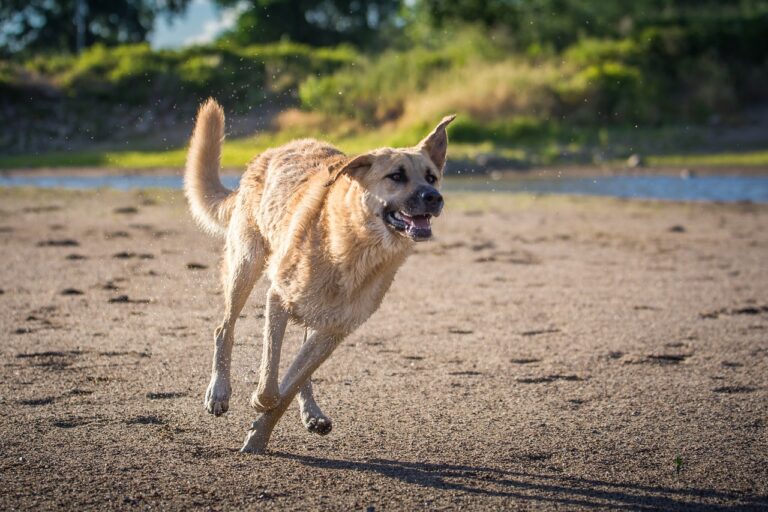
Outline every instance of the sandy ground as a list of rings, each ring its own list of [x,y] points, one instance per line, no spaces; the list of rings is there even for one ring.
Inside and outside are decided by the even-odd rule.
[[[275,430],[267,456],[240,455],[237,451],[255,414],[246,403],[256,383],[265,286],[258,284],[237,327],[231,412],[218,419],[204,413],[202,399],[209,376],[213,329],[222,311],[218,279],[219,242],[201,235],[193,226],[178,192],[69,192],[0,190],[0,330],[3,335],[0,392],[0,509],[318,510],[513,509],[742,510],[768,508],[768,205],[690,205],[597,199],[449,195],[447,214],[436,223],[437,240],[423,245],[401,270],[382,308],[339,348],[315,376],[317,400],[334,421],[334,432],[323,438],[303,430],[295,403]],[[289,361],[302,339],[298,327],[288,331],[283,361]]]

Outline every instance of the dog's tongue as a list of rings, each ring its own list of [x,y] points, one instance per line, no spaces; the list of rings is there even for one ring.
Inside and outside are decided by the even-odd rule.
[[[430,229],[430,220],[428,216],[424,215],[420,215],[411,217],[406,215],[402,214],[403,219],[412,227],[419,229]]]

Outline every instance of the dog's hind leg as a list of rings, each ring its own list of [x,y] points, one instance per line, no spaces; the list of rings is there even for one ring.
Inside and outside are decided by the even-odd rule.
[[[269,440],[274,427],[300,389],[322,362],[326,360],[341,341],[343,337],[325,333],[314,332],[302,346],[298,354],[288,370],[279,387],[279,399],[274,407],[260,416],[252,425],[247,435],[240,452],[263,453]]]
[[[234,329],[236,321],[250,293],[264,266],[264,248],[260,235],[252,230],[236,211],[234,214],[228,230],[222,275],[225,299],[225,309],[223,321],[214,333],[214,352],[211,379],[205,395],[204,406],[209,413],[219,416],[228,410],[231,392],[230,375],[232,350],[234,339]]]
[[[313,393],[313,388],[310,376],[302,386],[299,392],[298,399],[300,410],[300,415],[302,423],[309,432],[321,435],[326,435],[332,431],[332,420],[324,414],[315,400]],[[307,341],[307,331],[305,328],[304,343]]]
[[[256,390],[252,395],[250,403],[257,411],[264,412],[273,408],[279,401],[278,375],[282,342],[289,316],[282,304],[280,295],[271,287],[267,294],[262,358],[261,362],[259,382]]]

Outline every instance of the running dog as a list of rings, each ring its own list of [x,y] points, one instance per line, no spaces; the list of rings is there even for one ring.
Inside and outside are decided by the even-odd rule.
[[[223,322],[214,330],[214,349],[211,379],[204,398],[205,409],[217,417],[228,410],[231,391],[230,372],[235,323],[257,279],[265,272],[270,284],[266,299],[264,338],[259,381],[249,403],[261,414],[251,425],[241,452],[263,453],[275,425],[298,393],[302,424],[311,432],[325,436],[332,428],[331,420],[322,413],[313,396],[310,376],[345,338],[377,310],[397,271],[417,242],[432,238],[431,219],[441,214],[444,202],[439,190],[442,181],[448,142],[446,127],[456,116],[447,116],[417,146],[409,148],[380,148],[351,158],[328,143],[310,139],[297,140],[261,153],[249,163],[237,190],[225,189],[219,178],[220,156],[224,133],[224,112],[212,98],[200,107],[189,148],[183,186],[193,217],[203,229],[225,239],[222,276],[225,300]],[[281,381],[278,377],[282,340],[289,320],[305,327],[305,342]]]

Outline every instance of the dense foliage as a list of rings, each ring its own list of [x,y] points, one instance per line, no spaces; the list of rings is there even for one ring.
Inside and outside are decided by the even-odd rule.
[[[376,121],[390,120],[408,112],[415,102],[429,106],[429,116],[439,115],[459,106],[487,121],[511,115],[523,115],[578,124],[603,123],[624,124],[678,122],[706,122],[714,116],[724,119],[734,116],[749,103],[768,99],[768,92],[763,86],[768,80],[768,56],[761,49],[768,48],[768,12],[734,18],[716,18],[713,14],[699,16],[692,27],[672,24],[649,26],[624,38],[582,38],[557,53],[514,53],[502,44],[465,32],[460,38],[449,37],[434,47],[387,53],[319,78],[311,78],[301,85],[300,96],[305,108]],[[433,107],[442,97],[443,103],[438,111]]]
[[[27,77],[27,83],[4,83],[8,88],[46,83],[60,93],[72,98],[78,97],[127,104],[144,105],[157,99],[171,97],[178,102],[186,101],[193,102],[210,95],[219,97],[229,106],[260,102],[264,98],[296,87],[308,75],[325,74],[354,61],[357,52],[348,47],[328,48],[315,48],[287,42],[278,44],[241,47],[226,45],[193,47],[179,51],[152,51],[147,43],[110,48],[97,44],[78,56],[38,57],[30,59],[17,67],[16,77]],[[4,78],[0,74],[0,87]],[[6,64],[6,81],[9,69]]]
[[[360,47],[370,47],[385,41],[392,31],[396,30],[396,19],[401,6],[401,0],[251,0],[246,2],[247,7],[240,16],[235,27],[224,35],[225,39],[240,45],[246,45],[286,40],[317,46],[336,45],[343,43],[353,44]],[[243,0],[216,0],[221,6],[243,6]]]
[[[176,50],[153,51],[146,43],[113,46],[97,43],[78,55],[69,52],[22,54],[0,61],[0,115],[11,127],[0,145],[22,149],[29,140],[18,137],[17,118],[32,126],[55,106],[63,120],[70,111],[83,118],[112,108],[160,111],[197,103],[203,96],[217,96],[231,112],[244,112],[267,100],[302,109],[290,125],[363,132],[395,125],[401,133],[415,133],[449,111],[462,114],[451,130],[456,141],[502,144],[555,138],[577,140],[581,129],[606,126],[624,127],[731,122],[752,105],[768,100],[768,0],[638,0],[634,2],[599,2],[595,0],[422,0],[403,4],[397,0],[250,0],[236,27],[215,44]],[[164,6],[184,5],[185,1],[163,2]],[[132,5],[149,5],[135,0],[124,0]],[[220,5],[232,5],[235,0],[219,0]]]

